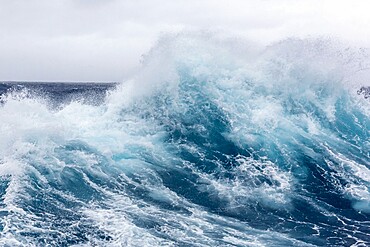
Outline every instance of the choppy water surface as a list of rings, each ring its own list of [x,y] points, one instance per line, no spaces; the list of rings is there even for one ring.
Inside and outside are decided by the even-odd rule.
[[[0,246],[278,246],[370,246],[370,102],[366,95],[370,77],[367,69],[368,61],[364,50],[349,49],[325,40],[286,40],[268,47],[258,48],[240,39],[193,33],[164,36],[144,58],[142,68],[135,76],[119,85],[108,84],[0,83],[1,99],[0,114]]]

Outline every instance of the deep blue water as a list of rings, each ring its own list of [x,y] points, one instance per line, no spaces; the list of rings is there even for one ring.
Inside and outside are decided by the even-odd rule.
[[[351,66],[341,61],[345,55],[336,58],[337,50],[331,51],[330,44],[320,41],[286,41],[256,53],[238,50],[241,44],[199,35],[195,37],[179,37],[162,40],[147,56],[142,69],[134,78],[121,84],[45,83],[1,83],[0,132],[0,246],[280,246],[370,246],[370,135],[369,100],[363,83],[352,84],[343,71]]]
[[[0,96],[10,92],[18,92],[27,91],[30,97],[34,97],[36,95],[45,99],[53,107],[59,107],[66,104],[70,103],[72,101],[79,101],[87,104],[98,105],[102,104],[104,100],[106,95],[106,91],[115,87],[117,83],[99,83],[77,82],[50,82],[52,83],[44,82],[0,82]]]

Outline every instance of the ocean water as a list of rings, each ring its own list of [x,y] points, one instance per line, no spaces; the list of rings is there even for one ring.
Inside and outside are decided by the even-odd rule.
[[[120,84],[66,83],[28,83],[16,82],[0,84],[0,246],[370,246],[370,138],[369,61],[366,50],[347,47],[330,40],[285,40],[267,47],[260,47],[243,39],[208,33],[167,34],[143,57],[142,66],[135,75]]]

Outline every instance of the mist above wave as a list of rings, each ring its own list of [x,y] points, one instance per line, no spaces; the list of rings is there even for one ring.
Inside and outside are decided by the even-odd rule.
[[[368,243],[370,202],[369,179],[370,169],[369,116],[370,102],[357,94],[357,90],[368,83],[369,74],[366,50],[350,48],[329,39],[288,39],[264,48],[242,39],[211,32],[193,32],[164,35],[143,58],[142,68],[130,79],[122,83],[99,104],[86,104],[80,100],[73,100],[59,108],[52,108],[42,97],[14,92],[2,97],[4,104],[0,107],[1,129],[0,151],[2,243],[20,245],[32,244],[39,245],[46,240],[55,244],[89,244],[108,245],[133,244],[156,245],[187,244],[210,245],[223,244],[246,245],[307,245]]]

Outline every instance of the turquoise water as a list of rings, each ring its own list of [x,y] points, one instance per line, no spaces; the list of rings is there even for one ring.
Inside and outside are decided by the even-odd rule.
[[[0,131],[0,245],[6,246],[198,246],[370,246],[370,102],[359,89],[366,85],[367,71],[361,68],[367,57],[357,50],[345,49],[326,40],[287,40],[268,47],[258,48],[244,40],[207,34],[168,35],[160,40],[144,58],[141,70],[129,80],[119,84],[105,84],[5,83],[1,84]]]

